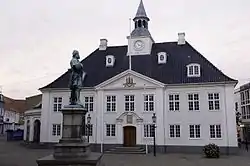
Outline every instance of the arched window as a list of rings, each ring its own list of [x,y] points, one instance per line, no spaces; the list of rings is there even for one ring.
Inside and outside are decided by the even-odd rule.
[[[196,63],[192,63],[188,65],[187,66],[187,76],[190,77],[200,77],[201,74],[200,69],[200,65]]]
[[[142,21],[140,19],[138,22],[138,27],[142,27]]]

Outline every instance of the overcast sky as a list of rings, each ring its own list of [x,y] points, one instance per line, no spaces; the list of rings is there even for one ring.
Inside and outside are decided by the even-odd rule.
[[[122,45],[127,44],[126,36],[129,35],[129,18],[134,18],[140,0],[57,0],[0,0],[0,84],[5,95],[15,98],[22,98],[39,93],[38,88],[48,84],[66,71],[69,67],[69,62],[71,55],[73,49],[78,49],[81,55],[81,59],[87,56],[99,46],[99,38],[108,38],[108,45]],[[148,17],[152,20],[149,23],[149,29],[153,37],[156,42],[173,41],[177,41],[177,32],[185,32],[187,41],[192,45],[210,61],[217,67],[229,76],[240,81],[240,84],[250,81],[250,55],[249,51],[250,43],[250,0],[144,0],[144,3]]]

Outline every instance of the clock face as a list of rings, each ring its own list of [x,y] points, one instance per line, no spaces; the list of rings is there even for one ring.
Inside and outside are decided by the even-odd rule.
[[[145,45],[143,41],[139,40],[137,40],[136,42],[135,40],[134,46],[135,50],[139,51],[143,49]]]

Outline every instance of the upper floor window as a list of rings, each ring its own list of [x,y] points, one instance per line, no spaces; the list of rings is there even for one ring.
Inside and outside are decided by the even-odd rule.
[[[84,102],[85,108],[86,108],[88,112],[91,111],[93,111],[93,105],[94,103],[93,96],[85,96],[84,98]]]
[[[178,103],[180,103],[179,100],[179,94],[170,94],[169,97],[169,110],[172,111],[179,111],[180,107],[179,109],[180,105],[179,107],[180,104]]]
[[[134,111],[135,109],[135,102],[134,104],[135,100],[135,96],[133,95],[125,95],[125,111]]]
[[[144,111],[154,111],[154,95],[144,95]]]
[[[53,106],[53,110],[56,112],[60,111],[62,107],[62,97],[54,97],[53,101],[54,99],[53,103],[54,102]]]
[[[208,100],[209,110],[219,110],[220,108],[220,100],[219,93],[209,93],[208,96]]]
[[[197,93],[193,94],[188,94],[188,99],[189,109],[190,111],[194,110],[198,111],[199,109],[199,94],[195,94]]]
[[[115,112],[116,110],[116,96],[106,96],[106,111],[109,112]]]
[[[187,65],[187,76],[190,77],[200,77],[201,72],[200,71],[200,65],[195,63],[194,63]]]

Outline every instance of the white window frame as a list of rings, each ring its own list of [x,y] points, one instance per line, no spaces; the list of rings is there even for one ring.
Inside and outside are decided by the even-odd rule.
[[[154,112],[155,110],[155,95],[153,94],[145,94],[143,95],[144,103],[144,112]]]
[[[170,124],[169,127],[169,138],[172,138],[170,139],[175,138],[180,138],[181,136],[181,126],[178,124]]]
[[[135,95],[129,95],[131,94],[127,95],[124,95],[124,108],[125,112],[135,112]],[[128,97],[128,101],[126,101],[126,97]],[[133,101],[132,99],[133,97]]]
[[[62,108],[62,102],[63,98],[61,97],[53,97],[53,111],[55,112],[59,112]]]
[[[61,130],[62,132],[61,128],[61,124],[52,124],[52,136],[60,136],[61,134]]]
[[[107,95],[106,98],[106,112],[116,112],[117,108],[117,104],[116,103],[117,101],[117,97],[114,95]],[[109,99],[110,97],[110,101]]]
[[[109,137],[115,137],[116,135],[116,124],[106,124],[106,136]]]
[[[240,93],[241,107],[242,119],[250,119],[250,89],[246,89],[248,90],[245,90],[241,92]]]
[[[115,62],[115,57],[112,55],[107,55],[106,58],[106,67],[113,67]],[[109,58],[111,61],[112,62],[109,62]]]
[[[169,111],[180,111],[180,95],[178,94],[172,93],[174,94],[170,94],[168,95],[169,105],[168,104],[169,107]],[[178,95],[178,99],[176,98]],[[172,108],[174,109],[171,109]]]
[[[220,93],[216,92],[215,93],[211,92],[210,94],[210,91],[207,95],[208,103],[208,110],[211,111],[219,111],[221,109],[220,100]],[[218,95],[218,99],[217,97]]]
[[[154,129],[154,124],[144,124],[143,128],[144,126],[144,138],[153,138],[154,137],[155,127]]]
[[[211,124],[213,125],[209,125],[210,139],[222,139],[222,128],[220,127],[223,127],[219,124]]]
[[[191,111],[200,111],[200,97],[199,93],[188,93],[187,97],[188,99],[188,110]],[[195,95],[196,97],[198,94],[198,99],[195,99]],[[198,109],[196,109],[195,105],[196,107],[198,103]],[[192,95],[192,99],[190,99],[190,95]]]
[[[199,124],[190,124],[189,127],[189,138],[192,139],[201,139],[201,125]],[[192,137],[191,132],[195,133],[194,134],[193,136],[195,137]],[[191,127],[193,127],[193,131],[191,131]],[[199,131],[198,129],[199,127]]]
[[[194,63],[190,63],[192,64],[189,64],[185,67],[187,67],[187,76],[190,77],[200,77],[201,73],[200,68],[200,64]],[[197,73],[196,70],[195,69],[197,69]]]
[[[94,110],[94,96],[90,96],[92,95],[88,96],[84,96],[84,105],[88,112],[93,112]]]
[[[160,52],[156,55],[158,55],[158,64],[165,64],[167,61],[168,56],[166,52]],[[163,59],[160,58],[163,56]]]

